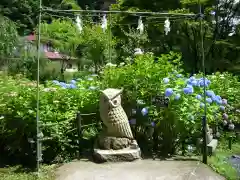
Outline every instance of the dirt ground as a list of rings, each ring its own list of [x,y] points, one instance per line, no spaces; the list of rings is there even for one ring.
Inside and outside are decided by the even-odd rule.
[[[80,161],[72,162],[64,165],[57,169],[56,176],[57,174],[57,180],[222,180],[226,179],[216,173],[212,171],[209,167],[199,162],[195,161],[171,161],[149,160],[140,160],[132,162],[112,163],[96,164],[90,161],[86,160],[82,160]]]

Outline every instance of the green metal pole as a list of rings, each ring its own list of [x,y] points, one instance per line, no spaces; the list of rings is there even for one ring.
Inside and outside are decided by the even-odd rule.
[[[41,149],[41,147],[40,142],[41,144],[40,137],[40,133],[39,120],[40,122],[39,115],[40,115],[39,108],[40,92],[39,94],[40,78],[40,53],[41,37],[41,28],[42,4],[42,0],[39,0],[39,11],[38,28],[38,38],[37,51],[38,49],[37,58],[37,112],[36,116],[37,136],[36,140],[37,148],[37,158],[36,156],[37,162],[37,168],[38,178],[40,175],[40,171],[39,173],[40,167],[40,163],[42,154]]]
[[[204,164],[207,164],[207,114],[206,97],[206,85],[205,87],[206,81],[205,63],[204,40],[203,39],[203,27],[202,22],[203,18],[202,11],[202,7],[200,1],[200,0],[199,1],[199,6],[200,24],[200,30],[201,42],[202,60],[203,75],[204,81],[203,79],[204,87],[204,114],[202,123],[203,129],[203,160],[202,160]]]

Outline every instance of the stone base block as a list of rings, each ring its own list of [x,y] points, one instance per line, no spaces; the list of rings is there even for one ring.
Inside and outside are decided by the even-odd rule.
[[[94,152],[93,157],[95,161],[99,163],[108,162],[130,162],[136,160],[141,159],[141,152],[140,148],[133,149],[129,148],[124,148],[126,149],[116,150],[108,150],[94,149]]]
[[[212,139],[212,140],[207,146],[208,150],[208,154],[211,155],[214,153],[218,144],[218,140],[216,139]]]

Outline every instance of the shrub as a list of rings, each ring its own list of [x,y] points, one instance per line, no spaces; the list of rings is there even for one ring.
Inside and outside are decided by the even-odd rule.
[[[43,142],[43,147],[44,157],[46,161],[50,161],[59,156],[69,157],[74,155],[77,151],[76,144],[77,138],[77,134],[75,118],[78,111],[82,113],[93,113],[97,111],[97,104],[99,95],[99,83],[96,76],[76,81],[73,80],[68,84],[56,81],[47,83],[47,87],[40,86],[40,121],[42,125],[41,127],[44,137],[50,137],[50,139]],[[33,155],[34,148],[29,147],[28,138],[32,138],[36,137],[36,98],[37,93],[36,88],[36,82],[32,82],[21,77],[15,78],[5,76],[1,76],[0,90],[1,94],[0,106],[1,120],[1,127],[2,131],[0,136],[2,145],[9,154],[13,154],[19,158],[26,158],[25,155]],[[89,117],[93,119],[85,118],[83,123],[88,124],[95,120],[93,117]],[[90,138],[85,136],[90,134],[86,131],[84,138]],[[90,129],[88,130],[92,131],[95,129]]]
[[[222,124],[222,120],[226,114],[227,111],[237,104],[237,100],[234,102],[239,85],[235,77],[229,75],[225,75],[227,81],[228,77],[230,83],[226,84],[227,88],[233,87],[227,91],[221,86],[224,82],[223,81],[213,77],[217,75],[208,76],[205,80],[205,85],[203,76],[200,74],[187,78],[182,72],[180,61],[181,56],[175,53],[169,53],[171,54],[163,55],[157,59],[150,54],[141,55],[135,58],[133,64],[128,64],[124,66],[110,66],[105,69],[103,75],[103,83],[104,87],[124,87],[126,98],[124,102],[129,108],[140,108],[140,113],[142,108],[148,109],[147,118],[137,116],[137,125],[151,126],[151,124],[156,124],[156,129],[158,129],[158,136],[162,136],[164,148],[167,153],[174,153],[176,149],[180,147],[182,143],[187,144],[192,144],[196,145],[197,139],[201,137],[202,121],[204,114],[204,103],[203,99],[204,91],[203,87],[206,86],[207,92],[206,107],[207,105],[207,123],[212,126],[216,127],[217,124]],[[164,95],[170,99],[169,106],[159,111],[152,103],[151,99],[157,95]],[[236,121],[237,115],[232,113],[231,116],[232,121],[229,120],[229,124]],[[228,104],[225,96],[228,91],[230,92],[229,102]],[[137,102],[144,105],[139,106]]]

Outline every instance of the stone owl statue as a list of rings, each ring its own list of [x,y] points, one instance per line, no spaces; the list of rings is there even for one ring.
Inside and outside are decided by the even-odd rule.
[[[106,127],[107,128],[105,133],[109,136],[119,138],[123,138],[134,139],[133,136],[130,125],[129,126],[128,118],[122,106],[121,105],[121,95],[123,90],[121,89],[110,89],[112,88],[102,91],[100,98],[100,116],[103,122]]]

